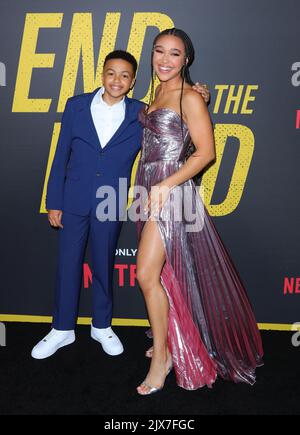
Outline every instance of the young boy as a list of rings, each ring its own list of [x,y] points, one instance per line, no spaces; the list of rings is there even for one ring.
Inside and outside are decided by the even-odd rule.
[[[129,187],[132,166],[141,145],[142,126],[138,120],[138,114],[143,106],[142,102],[125,96],[134,85],[137,63],[134,57],[126,51],[117,50],[106,56],[102,76],[103,86],[90,93],[82,94],[68,99],[62,119],[61,130],[47,188],[46,205],[50,225],[59,228],[59,243],[55,298],[52,329],[48,335],[32,349],[32,358],[43,359],[52,355],[60,348],[74,342],[82,275],[82,268],[86,246],[89,242],[91,257],[93,300],[93,312],[91,330],[91,337],[101,343],[103,350],[110,355],[120,355],[123,351],[123,345],[111,328],[114,257],[122,221],[99,221],[96,216],[96,209],[99,202],[96,196],[97,187],[106,185],[113,186],[118,199],[119,177],[126,178]],[[208,100],[207,90],[198,86],[198,90]]]

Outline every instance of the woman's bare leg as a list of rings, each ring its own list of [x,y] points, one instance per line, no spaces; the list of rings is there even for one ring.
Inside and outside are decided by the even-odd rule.
[[[160,277],[162,268],[165,262],[165,253],[163,244],[156,221],[148,220],[143,228],[141,240],[138,248],[137,263],[137,279],[144,295],[153,336],[153,355],[149,371],[147,376],[145,382],[153,387],[159,388],[163,385],[167,371],[171,363],[171,356],[167,345],[168,323],[169,304],[167,296],[160,282]],[[142,385],[137,388],[140,393],[146,393],[150,389],[146,386]]]

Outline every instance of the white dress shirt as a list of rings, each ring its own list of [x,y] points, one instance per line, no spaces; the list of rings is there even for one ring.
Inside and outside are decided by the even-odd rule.
[[[120,101],[110,106],[103,100],[102,96],[106,88],[101,87],[94,97],[91,104],[91,112],[93,120],[98,136],[102,148],[106,145],[117,130],[120,126],[124,120],[125,116],[125,107],[126,109],[125,97]]]

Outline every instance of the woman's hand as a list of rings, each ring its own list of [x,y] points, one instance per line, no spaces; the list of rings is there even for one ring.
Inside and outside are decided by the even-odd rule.
[[[62,210],[48,210],[48,220],[51,226],[63,228],[63,225],[61,224],[62,212],[63,214]]]
[[[162,183],[159,183],[151,187],[151,190],[148,196],[147,204],[145,204],[144,210],[146,214],[150,209],[150,220],[153,216],[155,218],[159,213],[168,198],[170,192],[172,188],[170,187],[166,184]]]
[[[206,103],[208,103],[210,99],[210,93],[208,88],[206,84],[201,84],[198,82],[196,82],[196,83],[192,88],[200,94],[203,98]]]

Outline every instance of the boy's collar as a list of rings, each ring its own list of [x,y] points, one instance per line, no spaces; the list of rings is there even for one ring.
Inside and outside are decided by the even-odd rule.
[[[105,87],[103,85],[99,90],[99,98],[98,102],[102,105],[108,106],[110,107],[115,106],[113,107],[120,105],[124,105],[125,103],[125,96],[119,101],[115,103],[112,105],[107,104],[103,98],[103,95],[105,91]]]

